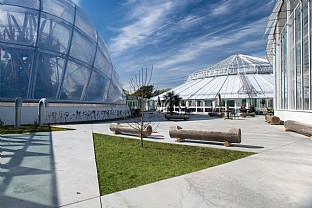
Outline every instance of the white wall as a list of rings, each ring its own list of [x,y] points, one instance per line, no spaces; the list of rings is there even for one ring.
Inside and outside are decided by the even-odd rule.
[[[299,122],[308,124],[312,124],[312,112],[304,112],[294,111],[290,111],[274,110],[274,115],[280,117],[280,119],[284,121],[289,120],[294,120]]]
[[[79,107],[65,106],[59,107],[52,106],[54,107],[48,107],[44,109],[43,120],[45,124],[50,123],[69,123],[89,121],[104,120],[117,118],[121,118],[130,115],[129,108],[126,106],[102,107]],[[21,108],[21,124],[33,124],[36,120],[38,123],[38,107],[34,106],[26,106]],[[0,111],[0,118],[4,123],[4,125],[15,125],[15,106],[1,106]]]

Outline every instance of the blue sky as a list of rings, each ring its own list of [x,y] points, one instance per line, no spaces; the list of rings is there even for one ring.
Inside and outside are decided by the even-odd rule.
[[[160,90],[168,87],[173,88],[185,82],[185,78],[191,73],[218,62],[234,54],[240,53],[265,58],[266,39],[263,35],[268,18],[275,4],[275,0],[113,0],[76,0],[75,2],[87,13],[97,30],[106,42],[111,53],[113,63],[125,88],[129,90],[129,80],[142,68],[153,66],[154,72],[151,83]]]

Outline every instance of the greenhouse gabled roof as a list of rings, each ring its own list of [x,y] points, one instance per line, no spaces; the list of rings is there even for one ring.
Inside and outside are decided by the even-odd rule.
[[[173,91],[185,100],[208,100],[215,99],[220,92],[221,97],[226,99],[245,98],[273,98],[273,71],[272,67],[267,60],[242,54],[236,54],[212,66],[205,68],[204,70],[198,71],[188,76],[187,81],[183,84],[171,90]],[[159,95],[160,99],[162,99],[164,94]]]
[[[202,78],[214,76],[223,76],[229,74],[246,74],[253,73],[251,74],[258,73],[272,73],[273,70],[272,67],[267,60],[260,58],[255,57],[241,54],[236,54],[238,55],[233,55],[214,65],[202,70],[196,72],[188,76],[187,80],[201,79]]]

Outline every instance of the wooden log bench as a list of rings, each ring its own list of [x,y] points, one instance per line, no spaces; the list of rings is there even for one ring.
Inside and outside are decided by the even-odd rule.
[[[210,112],[207,114],[211,117],[224,117],[224,112]]]
[[[272,125],[280,125],[280,118],[276,116],[270,115],[265,115],[265,122],[267,122],[271,124]]]
[[[295,121],[291,120],[286,120],[284,123],[285,131],[293,131],[306,136],[310,137],[311,140],[312,138],[312,125]]]
[[[129,125],[116,123],[112,123],[110,126],[110,130],[113,131],[114,134],[132,134],[140,136],[140,131],[137,129]],[[152,133],[152,126],[148,125],[146,125],[142,132],[143,137],[146,137],[151,135]]]
[[[241,129],[239,128],[231,129],[228,131],[209,131],[199,130],[183,129],[179,126],[171,126],[169,130],[169,134],[171,138],[175,138],[177,142],[181,142],[185,140],[185,139],[198,140],[211,141],[224,142],[224,146],[230,146],[231,143],[241,143]]]
[[[245,117],[249,116],[250,117],[255,117],[255,113],[253,112],[251,113],[243,113],[239,116],[246,118]]]
[[[175,115],[165,114],[165,117],[167,120],[176,119],[188,120],[190,118],[189,115]]]

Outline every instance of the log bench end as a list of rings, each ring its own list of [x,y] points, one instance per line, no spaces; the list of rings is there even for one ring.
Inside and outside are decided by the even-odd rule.
[[[176,138],[175,142],[176,141],[177,142],[181,142],[186,141],[184,139],[180,138]]]
[[[226,147],[228,147],[232,144],[230,142],[226,141],[225,140],[224,145]]]
[[[312,126],[311,124],[303,123],[297,121],[291,120],[286,120],[284,123],[285,130],[288,129],[290,130],[298,133],[309,137],[310,139],[312,136]]]

